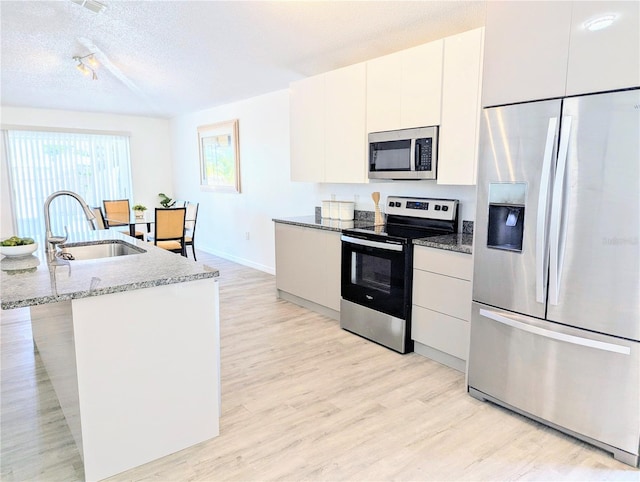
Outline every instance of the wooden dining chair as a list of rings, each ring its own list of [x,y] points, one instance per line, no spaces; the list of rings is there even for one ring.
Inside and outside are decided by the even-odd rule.
[[[108,229],[102,209],[103,208],[97,207],[92,207],[91,209],[94,214],[95,218],[94,229],[103,230],[104,230]]]
[[[170,208],[169,209],[159,208],[155,208],[155,216],[154,235],[150,237],[150,241],[155,245],[166,250],[181,254],[182,256],[186,257],[185,240],[185,228],[186,208]]]
[[[186,247],[191,246],[194,259],[194,261],[197,261],[194,244],[196,227],[197,218],[199,203],[185,202],[186,210],[185,233],[185,250],[186,252]]]
[[[107,228],[110,228],[122,226],[129,228],[130,224],[131,214],[130,207],[128,198],[121,200],[104,200],[103,202],[106,224]],[[134,236],[139,239],[144,239],[144,233],[136,230]],[[120,231],[124,234],[131,235],[131,232],[128,228],[127,231]]]

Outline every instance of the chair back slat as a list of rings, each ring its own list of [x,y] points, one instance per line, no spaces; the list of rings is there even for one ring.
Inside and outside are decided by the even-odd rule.
[[[123,200],[104,200],[103,204],[107,221],[107,225],[111,227],[116,226],[128,225],[130,220],[130,213],[129,202],[128,198]]]
[[[184,232],[186,209],[184,208],[177,208],[163,209],[157,208],[155,212],[155,240],[174,240],[184,238]]]
[[[195,203],[187,202],[186,205],[186,214],[185,229],[188,231],[195,231],[195,228],[197,217],[199,203]]]
[[[103,230],[107,229],[107,227],[103,213],[101,208],[99,207],[92,207],[91,209],[95,216],[97,227],[97,229],[102,230]]]

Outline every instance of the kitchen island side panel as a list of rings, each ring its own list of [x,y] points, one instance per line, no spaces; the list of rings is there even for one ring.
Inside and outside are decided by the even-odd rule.
[[[219,432],[219,347],[218,284],[214,278],[73,300],[73,320],[86,480],[99,480],[156,459],[217,436]]]

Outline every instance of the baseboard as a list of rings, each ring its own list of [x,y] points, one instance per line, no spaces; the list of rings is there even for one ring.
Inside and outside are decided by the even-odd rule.
[[[196,248],[197,250],[205,252],[212,255],[220,257],[257,270],[265,272],[272,275],[275,275],[275,268],[258,263],[256,263],[250,260],[243,258],[224,252],[205,246],[201,246]]]
[[[457,370],[463,373],[466,371],[466,361],[436,349],[414,341],[414,352]]]
[[[330,308],[302,298],[287,292],[278,289],[277,292],[278,297],[285,300],[305,308],[333,319],[340,322],[340,312],[334,310]]]

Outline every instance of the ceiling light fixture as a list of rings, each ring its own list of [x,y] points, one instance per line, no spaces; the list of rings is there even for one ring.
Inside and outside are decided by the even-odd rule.
[[[106,5],[103,4],[94,0],[69,0],[73,3],[77,4],[86,8],[90,10],[95,13],[100,13],[106,9]]]
[[[96,73],[94,69],[98,67],[98,63],[94,56],[94,52],[84,56],[75,56],[71,58],[77,62],[76,68],[85,75],[91,75],[93,80],[97,80],[98,78]],[[86,58],[86,63],[84,62]]]
[[[611,14],[609,15],[605,15],[590,19],[591,20],[585,21],[583,25],[587,30],[591,31],[595,31],[603,29],[608,27],[616,20],[616,15]]]

